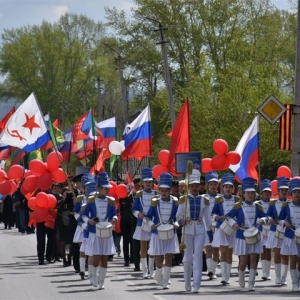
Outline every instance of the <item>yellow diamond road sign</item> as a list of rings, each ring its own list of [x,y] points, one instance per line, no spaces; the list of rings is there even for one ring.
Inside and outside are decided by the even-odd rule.
[[[286,108],[284,106],[275,96],[271,95],[266,100],[258,109],[258,111],[270,124],[274,124],[282,115],[286,110]]]

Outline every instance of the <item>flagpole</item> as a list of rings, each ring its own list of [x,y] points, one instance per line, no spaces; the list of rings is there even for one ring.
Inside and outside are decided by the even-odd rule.
[[[259,195],[261,195],[261,187],[260,183],[261,179],[261,169],[260,165],[261,167],[260,158],[260,115],[257,115],[258,119],[257,124],[259,137],[258,142],[258,175]]]

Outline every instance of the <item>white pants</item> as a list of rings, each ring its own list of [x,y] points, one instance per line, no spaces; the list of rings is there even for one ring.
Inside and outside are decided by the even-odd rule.
[[[203,262],[202,257],[205,240],[205,235],[207,235],[206,231],[205,233],[196,235],[186,234],[185,235],[185,240],[186,247],[184,250],[184,254],[183,263],[186,264],[192,264],[193,270],[193,284],[195,289],[200,288],[202,275],[202,270]]]

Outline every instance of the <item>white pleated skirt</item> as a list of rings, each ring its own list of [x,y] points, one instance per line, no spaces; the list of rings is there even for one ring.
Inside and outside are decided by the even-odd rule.
[[[277,233],[273,231],[269,231],[268,238],[265,246],[267,246],[265,247],[269,249],[278,248],[282,248],[282,244],[283,240],[278,239],[275,235]]]
[[[81,243],[83,239],[83,232],[81,226],[77,225],[75,233],[73,239],[73,243]]]
[[[151,238],[151,232],[147,232],[142,229],[141,226],[136,226],[135,233],[134,231],[133,239],[134,239],[142,241],[149,241]]]
[[[151,240],[150,238],[149,248],[147,253],[150,255],[164,255],[168,253],[179,253],[179,244],[177,234],[176,235],[175,233],[173,238],[169,240],[161,240],[159,239],[157,234],[151,234]]]
[[[89,235],[88,241],[86,247],[86,254],[89,255],[112,255],[116,253],[115,245],[114,244],[113,238],[112,236],[108,238],[98,238],[95,233],[90,232]]]
[[[81,241],[80,252],[84,252],[83,253],[87,254],[86,251],[86,247],[88,238],[83,238],[82,243]]]
[[[280,253],[282,255],[297,255],[298,259],[300,256],[300,245],[296,243],[294,238],[290,239],[291,238],[284,237],[282,244],[281,250]]]
[[[258,254],[263,253],[263,243],[261,239],[260,242],[257,243],[252,245],[248,245],[244,239],[236,238],[235,253],[237,255],[247,255],[252,253],[256,253]]]
[[[220,248],[218,247],[222,246],[227,246],[230,248],[234,248],[235,246],[235,233],[231,236],[226,235],[220,228],[216,228],[215,232],[213,236],[213,240],[211,244],[212,247]],[[207,234],[206,235],[207,237]]]

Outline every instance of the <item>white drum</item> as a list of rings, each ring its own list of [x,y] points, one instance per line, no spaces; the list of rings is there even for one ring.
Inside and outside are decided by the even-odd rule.
[[[254,227],[252,227],[247,229],[243,232],[245,239],[245,240],[248,245],[253,245],[259,243],[261,239],[260,233],[258,229]]]
[[[148,224],[146,219],[144,218],[141,226],[142,230],[149,233],[151,232],[151,228]]]
[[[102,238],[108,238],[112,236],[113,232],[113,227],[111,223],[109,222],[101,222],[97,224],[96,225],[96,233],[97,237]]]
[[[268,236],[270,229],[270,225],[262,225],[262,235],[266,237],[268,237]]]
[[[300,245],[300,228],[297,228],[295,231],[295,238],[296,244]]]
[[[225,219],[220,226],[220,228],[226,235],[231,236],[234,234],[235,230],[231,225],[230,227],[229,221]]]
[[[157,227],[158,237],[161,240],[169,240],[174,238],[174,229],[173,225],[169,224],[163,224]]]
[[[280,225],[278,224],[276,227],[276,231],[275,235],[278,239],[283,240],[284,238],[285,228],[284,228]]]

